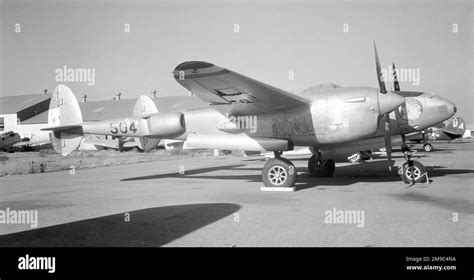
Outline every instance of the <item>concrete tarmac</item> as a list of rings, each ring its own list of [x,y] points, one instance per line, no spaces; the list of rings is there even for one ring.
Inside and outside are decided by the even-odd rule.
[[[381,157],[361,164],[338,163],[334,177],[326,178],[310,177],[306,168],[309,155],[288,157],[297,166],[298,176],[295,192],[261,192],[261,171],[265,160],[258,157],[239,158],[230,156],[181,159],[78,170],[73,175],[68,171],[4,177],[0,178],[0,211],[13,210],[38,210],[38,227],[25,224],[0,224],[0,246],[58,246],[62,247],[119,246],[225,246],[354,246],[358,247],[401,246],[474,246],[474,141],[464,140],[450,143],[433,143],[435,151],[430,153],[418,151],[415,155],[430,171],[431,184],[408,187],[401,181],[396,169],[388,171],[385,158]],[[336,220],[329,223],[328,214],[348,210],[358,211],[360,220]],[[402,153],[394,153],[395,166],[403,162]]]

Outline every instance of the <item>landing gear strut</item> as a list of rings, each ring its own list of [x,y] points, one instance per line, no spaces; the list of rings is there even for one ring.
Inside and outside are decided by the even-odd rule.
[[[286,188],[293,187],[296,181],[297,175],[296,169],[292,162],[286,159],[281,157],[282,152],[275,152],[275,158],[269,159],[265,165],[262,171],[262,179],[265,186],[269,188],[280,187]]]
[[[308,163],[308,170],[310,174],[315,176],[322,177],[330,177],[334,174],[335,168],[335,164],[334,160],[331,159],[327,160],[323,160],[321,155],[318,151],[317,153],[313,154],[309,160]]]
[[[411,159],[412,152],[409,146],[404,143],[401,148],[405,158],[406,162],[401,166],[399,168],[398,172],[402,180],[407,184],[422,183],[426,183],[426,178],[425,174],[426,170],[424,166],[420,162],[412,160]]]

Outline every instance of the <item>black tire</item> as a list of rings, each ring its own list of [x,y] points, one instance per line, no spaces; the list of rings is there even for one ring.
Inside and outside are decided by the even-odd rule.
[[[314,154],[313,154],[308,161],[308,172],[313,175],[315,175],[316,173],[315,169],[316,170],[314,166],[318,164],[317,160]]]
[[[371,153],[373,153],[369,150],[365,151],[360,152],[361,157],[361,161],[366,161],[371,159]]]
[[[425,167],[421,163],[417,161],[413,161],[413,166],[411,167],[410,168],[408,162],[405,162],[401,167],[399,171],[399,174],[401,178],[404,182],[406,184],[411,184],[413,180],[417,183],[425,183],[426,181],[426,175],[423,179],[419,179],[426,171]],[[412,179],[412,175],[413,173],[413,177]]]
[[[433,150],[433,146],[431,144],[427,143],[428,144],[424,144],[423,149],[425,152],[431,152]]]
[[[264,167],[262,171],[262,179],[265,187],[293,187],[296,181],[297,175],[296,169],[292,162],[286,159],[282,158],[273,158],[268,160]]]
[[[315,156],[316,155],[312,155],[308,162],[308,170],[310,174],[320,177],[330,177],[334,174],[335,168],[335,164],[334,160],[331,159],[327,160],[323,160],[322,163],[319,163]]]

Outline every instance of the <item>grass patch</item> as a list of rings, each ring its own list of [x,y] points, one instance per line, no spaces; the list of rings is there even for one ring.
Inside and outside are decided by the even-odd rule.
[[[64,157],[56,153],[52,149],[48,149],[37,152],[21,152],[9,154],[8,157],[0,154],[0,167],[1,169],[0,176],[5,176],[51,172],[75,169],[83,169],[136,163],[169,160],[182,158],[199,157],[203,157],[212,155],[212,150],[169,150],[159,149],[144,153],[133,151],[120,152],[116,150],[86,151],[74,151],[71,155]]]

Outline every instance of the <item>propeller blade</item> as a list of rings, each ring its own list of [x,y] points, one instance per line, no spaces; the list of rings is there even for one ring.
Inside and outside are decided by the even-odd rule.
[[[419,96],[419,94],[415,92],[401,92],[397,74],[396,66],[395,65],[393,61],[392,63],[392,67],[394,83],[394,91],[398,94],[405,97]],[[402,133],[401,132],[403,146],[406,142],[405,141],[405,135]],[[406,106],[405,104],[404,106]]]
[[[396,68],[394,62],[392,63],[393,67],[393,71],[394,85],[394,91],[400,91],[400,87],[397,75]]]
[[[376,72],[379,85],[380,93],[384,94],[388,93],[387,92],[384,81],[383,81],[382,77],[383,77],[382,73],[379,59],[375,42],[374,43],[374,49],[376,64]]]
[[[392,170],[391,153],[391,147],[392,149],[391,142],[391,137],[390,124],[390,120],[389,113],[385,113],[384,116],[384,122],[385,130],[384,137],[386,152],[388,163],[388,167],[390,172]]]

